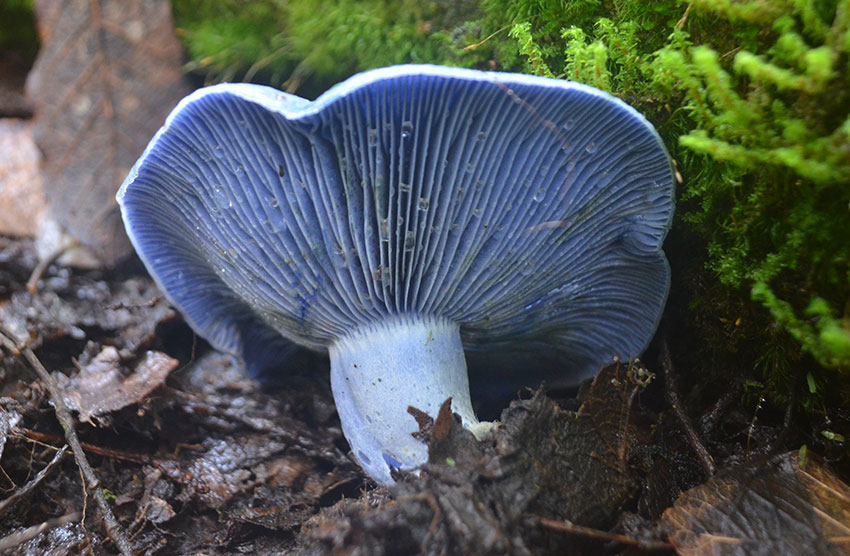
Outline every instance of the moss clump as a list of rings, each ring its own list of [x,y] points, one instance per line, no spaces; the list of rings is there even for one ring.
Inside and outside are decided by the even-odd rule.
[[[188,65],[189,70],[202,70],[209,81],[249,80],[262,69],[268,79],[279,79],[291,70],[291,60],[287,57],[286,38],[286,13],[284,3],[277,0],[269,0],[257,2],[245,2],[241,0],[173,0],[172,9],[178,34],[183,38],[192,61]]]
[[[709,158],[703,163],[717,168],[692,181],[684,195],[698,200],[701,208],[686,217],[709,238],[710,266],[724,284],[732,288],[749,287],[753,297],[823,366],[850,372],[850,197],[850,85],[846,39],[850,30],[850,3],[836,1],[815,3],[774,1],[754,3],[694,2],[695,9],[709,10],[740,26],[770,26],[753,41],[725,55],[704,44],[684,49],[667,47],[657,53],[653,78],[663,92],[683,92],[684,104],[696,126],[678,139],[682,147]]]

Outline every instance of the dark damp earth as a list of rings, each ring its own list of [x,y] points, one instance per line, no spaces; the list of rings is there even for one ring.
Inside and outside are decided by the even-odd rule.
[[[5,348],[0,365],[0,554],[112,554],[120,552],[91,489],[100,489],[133,553],[138,554],[635,554],[690,554],[719,536],[736,540],[731,553],[747,553],[753,546],[802,555],[813,546],[838,555],[845,546],[836,541],[848,523],[847,486],[820,460],[800,450],[795,430],[779,416],[756,419],[736,404],[739,394],[733,385],[712,404],[692,404],[677,392],[678,370],[658,336],[642,361],[613,363],[575,392],[524,391],[506,401],[499,428],[479,443],[444,410],[435,422],[411,409],[429,446],[430,460],[420,477],[400,476],[394,488],[376,487],[356,466],[342,435],[322,362],[305,357],[301,370],[264,386],[246,378],[231,358],[214,352],[181,321],[136,262],[112,271],[76,271],[50,265],[31,294],[25,286],[38,260],[29,241],[0,239],[0,315],[4,334],[21,340],[52,376],[97,482],[84,484],[72,451],[56,454],[67,442],[49,391],[20,349]],[[784,522],[785,537],[778,540],[765,516]],[[737,528],[727,530],[732,513]]]

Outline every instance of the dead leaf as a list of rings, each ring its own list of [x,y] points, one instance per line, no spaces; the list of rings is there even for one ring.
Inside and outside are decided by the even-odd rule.
[[[79,373],[71,379],[60,373],[55,374],[64,399],[69,408],[79,411],[79,421],[88,422],[94,417],[109,413],[144,400],[149,394],[163,383],[169,374],[177,365],[178,361],[162,353],[152,351],[148,351],[144,359],[137,365],[132,374],[125,377],[120,365],[120,355],[114,347],[107,346],[88,364],[82,367]]]
[[[170,504],[164,500],[155,496],[151,496],[150,501],[150,505],[145,517],[149,521],[155,524],[161,524],[173,518],[176,514],[176,513]]]
[[[32,124],[24,120],[0,119],[0,196],[0,234],[21,237],[31,237],[35,234],[37,225],[46,206],[46,201],[43,190],[39,170],[40,155],[33,139]]]
[[[114,195],[124,178],[168,113],[190,90],[181,72],[182,49],[175,37],[169,2],[162,0],[37,0],[35,8],[43,46],[27,82],[27,91],[35,106],[35,137],[44,154],[43,174],[46,193],[53,218],[84,245],[92,248],[103,262],[112,265],[131,252]]]
[[[784,556],[837,555],[850,553],[850,488],[823,466],[809,458],[805,466],[801,468],[798,452],[789,452],[720,473],[704,484],[682,494],[672,507],[665,511],[661,520],[672,527],[674,532],[670,539],[679,553],[686,556],[780,554]]]
[[[579,415],[587,417],[593,426],[593,430],[598,436],[600,448],[598,453],[619,469],[626,470],[626,458],[633,434],[630,421],[634,396],[647,385],[652,376],[643,364],[637,361],[616,362],[603,368],[594,378],[585,395],[579,395],[583,403],[579,410]]]

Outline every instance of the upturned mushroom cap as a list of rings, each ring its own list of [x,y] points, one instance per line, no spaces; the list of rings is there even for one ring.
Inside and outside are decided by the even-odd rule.
[[[466,426],[474,426],[464,352],[503,367],[537,353],[557,362],[556,373],[572,384],[590,375],[614,356],[625,358],[641,353],[655,330],[669,288],[669,269],[661,247],[673,213],[673,176],[669,156],[654,129],[638,112],[614,97],[584,85],[530,76],[428,66],[397,66],[357,74],[312,102],[262,86],[229,83],[199,90],[179,103],[117,193],[128,234],[158,285],[196,331],[218,349],[240,356],[252,372],[285,368],[294,344],[330,352],[332,385],[344,432],[359,462],[376,481],[391,483],[391,468],[412,469],[427,461],[427,448],[410,434],[419,428],[406,409],[412,405],[433,416],[448,396]],[[534,379],[527,366],[514,371]]]

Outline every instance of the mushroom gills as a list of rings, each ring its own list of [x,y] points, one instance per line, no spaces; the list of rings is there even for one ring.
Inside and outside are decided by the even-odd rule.
[[[468,428],[478,424],[471,405],[466,363],[458,325],[444,319],[408,314],[367,325],[333,342],[329,347],[331,366],[331,386],[344,433],[358,462],[371,477],[383,484],[392,484],[391,469],[414,470],[428,461],[428,450],[425,443],[412,435],[420,429],[417,423],[407,407],[415,407],[435,419],[440,407],[448,398],[452,398],[452,411],[459,415],[464,426]]]

